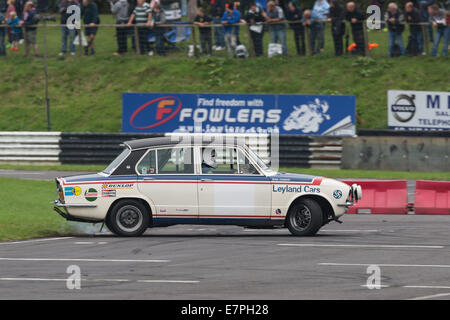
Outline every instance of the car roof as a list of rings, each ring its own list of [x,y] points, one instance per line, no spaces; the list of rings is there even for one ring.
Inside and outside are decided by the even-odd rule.
[[[187,145],[197,145],[201,144],[207,145],[216,143],[223,145],[240,146],[244,146],[243,137],[240,138],[235,136],[234,137],[217,136],[205,136],[201,135],[195,136],[175,136],[171,136],[130,140],[123,143],[132,150],[160,146]]]

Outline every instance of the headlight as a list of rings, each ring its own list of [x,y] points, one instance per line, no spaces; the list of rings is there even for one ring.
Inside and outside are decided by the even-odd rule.
[[[354,201],[358,201],[362,199],[362,189],[360,185],[354,184],[353,184],[351,189],[352,195],[352,197]]]

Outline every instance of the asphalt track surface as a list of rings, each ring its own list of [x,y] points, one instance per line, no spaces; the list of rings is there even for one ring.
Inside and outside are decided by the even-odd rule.
[[[387,215],[345,215],[343,224],[333,223],[324,227],[316,237],[294,237],[285,229],[257,230],[231,226],[196,226],[186,225],[149,229],[144,236],[136,238],[122,238],[113,236],[108,232],[82,236],[40,239],[0,243],[0,299],[262,299],[450,299],[449,216]],[[81,273],[81,289],[67,289],[67,268],[71,265],[79,266]],[[380,269],[381,289],[371,289],[367,287],[369,265],[377,265]]]

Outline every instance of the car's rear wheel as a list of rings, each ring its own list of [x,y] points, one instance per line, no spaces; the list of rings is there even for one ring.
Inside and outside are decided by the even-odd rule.
[[[289,210],[287,219],[286,223],[289,230],[293,235],[298,236],[312,236],[316,234],[323,225],[323,217],[322,210],[319,204],[315,201],[307,198],[298,200]]]
[[[131,200],[122,200],[115,204],[108,216],[106,224],[111,231],[117,235],[122,236],[139,236],[143,234],[148,227],[150,219],[148,211],[142,203],[136,200],[129,199]]]

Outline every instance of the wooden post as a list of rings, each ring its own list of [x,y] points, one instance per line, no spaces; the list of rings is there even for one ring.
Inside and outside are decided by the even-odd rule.
[[[195,57],[199,57],[200,55],[199,51],[197,47],[197,29],[195,25],[192,25],[192,36],[194,48],[194,55]]]
[[[314,55],[313,54],[312,49],[311,37],[310,32],[311,32],[310,27],[306,26],[305,27],[305,34],[307,50],[307,54],[310,56]]]
[[[423,43],[423,49],[422,47],[423,53],[424,51],[427,56],[429,53],[429,37],[427,27],[427,25],[423,24],[421,26],[422,31]]]
[[[254,48],[254,44],[251,37],[250,24],[247,24],[246,27],[247,31],[247,35],[249,46],[249,52],[251,57],[255,57],[256,55],[255,49]]]
[[[83,54],[84,48],[82,42],[82,36],[84,35],[85,27],[83,23],[83,26],[78,29],[78,42],[80,50],[79,51],[79,55],[82,56]]]
[[[364,44],[364,50],[365,56],[370,56],[369,46],[368,37],[367,29],[365,24],[367,23],[364,20],[362,23],[363,30]]]
[[[134,26],[135,43],[136,48],[136,52],[139,56],[141,53],[140,42],[138,28],[136,24]]]

